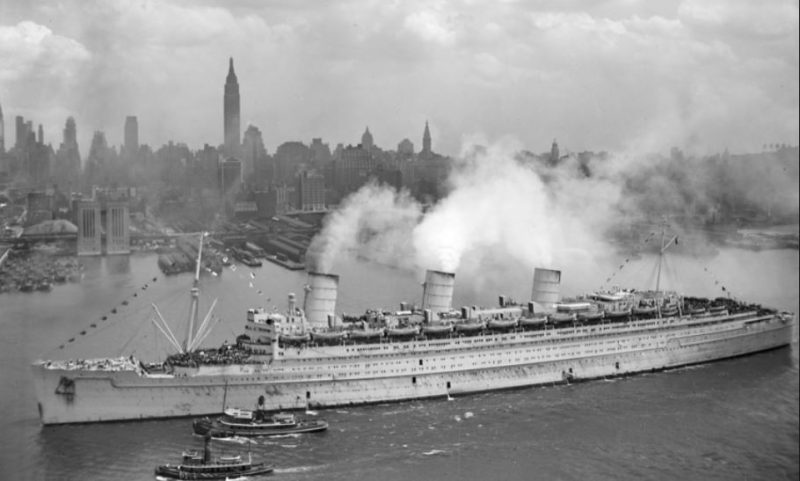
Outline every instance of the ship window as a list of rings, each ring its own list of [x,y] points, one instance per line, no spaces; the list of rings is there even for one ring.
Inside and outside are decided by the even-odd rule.
[[[451,387],[451,383],[449,380],[447,383],[447,389],[450,389]]]
[[[423,361],[421,358],[419,361],[419,365],[421,366],[423,365]]]
[[[416,384],[416,377],[414,377],[416,376],[412,377],[412,384]]]
[[[306,394],[306,399],[310,399],[310,391],[307,391]]]

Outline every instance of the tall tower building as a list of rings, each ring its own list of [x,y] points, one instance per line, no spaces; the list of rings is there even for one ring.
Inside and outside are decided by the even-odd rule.
[[[555,138],[552,144],[549,161],[552,165],[554,165],[558,163],[560,158],[560,153],[558,145],[556,140]]]
[[[0,154],[1,156],[4,152],[5,154],[5,144],[4,123],[2,110],[2,106],[0,104]]]
[[[372,150],[374,144],[373,141],[373,137],[369,130],[368,126],[362,136],[362,148],[369,152]]]
[[[68,146],[77,145],[77,136],[76,125],[75,121],[73,117],[69,117],[66,121],[64,130],[63,131],[63,137],[62,142]]]
[[[70,186],[76,185],[79,179],[81,168],[81,163],[77,139],[76,124],[73,117],[69,117],[66,121],[63,131],[63,137],[62,142],[56,154],[56,161],[55,176],[63,183]]]
[[[124,148],[129,153],[137,152],[139,147],[138,132],[138,121],[136,116],[127,116],[125,121],[124,130]]]
[[[229,69],[224,88],[224,153],[229,156],[234,156],[238,155],[240,140],[240,107],[239,84],[234,69],[232,56],[229,63]]]
[[[429,129],[428,122],[426,121],[423,137],[421,154],[431,154],[431,137]]]

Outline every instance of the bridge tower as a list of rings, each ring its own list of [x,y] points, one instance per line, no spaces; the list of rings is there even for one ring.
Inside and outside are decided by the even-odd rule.
[[[99,203],[95,201],[85,200],[76,201],[77,206],[76,211],[76,223],[78,228],[77,243],[77,255],[102,255],[102,238],[101,209]]]
[[[129,209],[127,201],[107,201],[105,205],[106,217],[106,254],[130,254],[129,222]]]

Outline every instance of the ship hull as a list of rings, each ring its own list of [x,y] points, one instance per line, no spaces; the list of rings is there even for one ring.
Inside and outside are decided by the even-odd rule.
[[[696,323],[686,326],[652,323],[656,328],[648,329],[645,323],[622,332],[593,328],[552,330],[547,333],[509,333],[424,342],[384,342],[377,353],[370,345],[349,348],[347,357],[343,347],[330,348],[332,353],[342,350],[343,358],[287,358],[273,364],[230,366],[171,376],[151,376],[136,370],[113,372],[52,369],[35,363],[33,370],[41,420],[45,424],[56,424],[212,415],[222,412],[225,406],[252,406],[259,396],[266,396],[266,408],[275,410],[340,406],[436,397],[627,375],[709,362],[774,349],[790,344],[795,321],[775,316],[744,315],[722,322]]]

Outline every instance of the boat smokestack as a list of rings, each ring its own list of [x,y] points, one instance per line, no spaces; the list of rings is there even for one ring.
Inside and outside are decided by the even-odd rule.
[[[560,287],[561,271],[541,268],[535,268],[533,282],[533,286],[531,298],[535,305],[541,306],[545,311],[554,310],[554,305],[560,301]]]
[[[304,309],[307,320],[311,327],[317,327],[321,328],[330,327],[331,322],[330,320],[335,318],[335,312],[338,289],[339,275],[325,274],[314,272],[309,272],[304,302]]]
[[[452,300],[454,288],[454,282],[455,274],[446,272],[439,271],[427,270],[423,293],[423,309],[430,309],[433,313],[448,312],[452,309]]]

